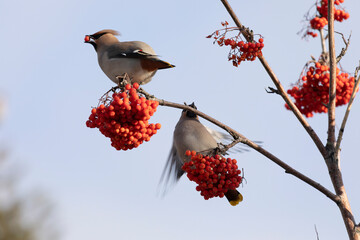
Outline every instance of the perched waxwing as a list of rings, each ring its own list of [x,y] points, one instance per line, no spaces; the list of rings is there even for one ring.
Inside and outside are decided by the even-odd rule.
[[[85,43],[90,43],[94,48],[97,53],[99,65],[103,71],[113,82],[118,83],[119,81],[118,77],[124,76],[126,74],[129,76],[133,83],[136,82],[140,84],[145,84],[150,81],[158,69],[174,68],[175,66],[167,62],[160,60],[151,47],[146,43],[139,41],[134,41],[120,42],[115,36],[120,34],[116,31],[107,29],[106,30],[102,30],[91,35],[85,35]]]
[[[173,138],[173,144],[167,161],[162,174],[160,182],[164,181],[168,182],[169,181],[177,182],[184,173],[182,167],[184,163],[190,161],[190,156],[185,155],[186,150],[193,150],[197,152],[200,152],[205,155],[210,153],[213,149],[218,147],[218,144],[211,132],[199,121],[199,117],[193,112],[188,110],[183,110],[180,118],[175,128]],[[225,195],[231,205],[235,206],[243,199],[242,195],[236,190],[228,190]],[[194,103],[188,106],[190,106],[196,109]],[[212,131],[215,133],[218,134],[218,132]]]

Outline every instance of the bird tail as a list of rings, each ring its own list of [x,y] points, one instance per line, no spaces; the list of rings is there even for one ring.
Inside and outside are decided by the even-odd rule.
[[[228,190],[225,194],[225,196],[231,205],[234,206],[238,205],[240,201],[241,202],[243,199],[243,195],[242,197],[241,193],[236,190]]]
[[[172,68],[176,66],[174,65],[173,65],[165,61],[160,60],[156,61],[160,63],[159,65],[160,65],[158,69],[163,69]]]

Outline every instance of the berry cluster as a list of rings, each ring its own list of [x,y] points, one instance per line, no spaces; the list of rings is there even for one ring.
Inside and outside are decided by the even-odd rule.
[[[222,156],[216,155],[214,157],[206,156],[201,155],[203,154],[198,154],[194,151],[187,150],[186,153],[187,156],[191,156],[191,160],[185,163],[182,168],[187,174],[188,178],[192,181],[196,182],[198,185],[196,188],[205,199],[206,200],[213,197],[218,197],[222,198],[229,189],[234,190],[237,188],[242,181],[242,177],[240,175],[241,171],[238,169],[237,162],[235,159],[220,157]]]
[[[328,110],[326,106],[329,102],[329,80],[330,78],[329,67],[318,62],[316,62],[314,66],[309,67],[305,75],[303,75],[301,79],[297,85],[287,91],[295,100],[295,104],[299,109],[301,113],[308,117],[312,117],[314,113],[326,113]],[[354,86],[354,77],[350,77],[347,73],[340,73],[340,71],[337,67],[336,76],[336,106],[340,106],[348,103],[350,99]],[[290,109],[286,103],[285,108]]]
[[[314,29],[319,30],[325,27],[328,23],[327,19],[324,17],[316,17],[310,20],[310,22],[311,28]]]
[[[321,17],[328,18],[328,0],[323,0],[320,2],[320,6],[317,6],[317,10]],[[334,9],[334,20],[341,22],[345,19],[345,20],[348,19],[350,15],[343,10],[339,9]],[[335,5],[339,6],[340,4],[344,2],[344,0],[335,0],[334,3]]]
[[[320,5],[321,6],[317,6],[317,11],[319,15],[310,20],[310,24],[312,29],[317,29],[317,30],[321,29],[328,24],[328,19],[327,21],[328,15],[328,0],[321,0]],[[349,18],[350,14],[341,9],[335,9],[334,12],[334,20],[341,22],[345,19],[345,20]],[[335,0],[334,4],[338,6],[345,1],[343,0]]]
[[[93,108],[86,124],[87,127],[92,128],[98,128],[102,134],[111,139],[111,145],[118,150],[126,150],[138,147],[144,141],[149,141],[152,135],[154,135],[161,127],[160,123],[153,124],[149,124],[148,121],[155,111],[159,103],[156,101],[148,100],[144,97],[140,97],[137,93],[139,86],[138,82],[132,85],[128,84],[118,92],[114,92],[110,98],[101,99],[101,104],[97,108]]]
[[[226,22],[221,23],[225,28],[225,29],[214,31],[216,32],[206,37],[209,38],[213,37],[216,43],[220,46],[230,46],[230,50],[228,56],[228,60],[232,62],[235,67],[239,66],[242,61],[254,61],[258,56],[262,56],[262,48],[264,47],[263,38],[259,38],[258,42],[254,41],[250,42],[244,42],[241,38],[241,31],[236,36],[232,37],[226,38],[226,34],[231,31],[238,30],[240,29],[235,27],[229,28],[227,27],[228,23]]]

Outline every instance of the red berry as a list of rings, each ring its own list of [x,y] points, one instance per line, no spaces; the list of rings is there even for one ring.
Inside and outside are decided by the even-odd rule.
[[[135,82],[133,85],[134,90],[135,89],[138,89],[139,87],[139,83]]]

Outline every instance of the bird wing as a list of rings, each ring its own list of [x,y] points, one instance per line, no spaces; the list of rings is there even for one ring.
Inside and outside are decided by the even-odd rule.
[[[226,145],[231,143],[234,140],[232,136],[228,134],[221,132],[215,130],[209,127],[205,126],[205,127],[208,131],[213,137],[217,142],[220,142]],[[234,147],[229,150],[229,152],[247,152],[249,151],[249,147],[246,145],[240,143],[240,144],[235,145]],[[260,141],[254,141],[255,143],[259,144],[263,143]]]
[[[109,47],[107,51],[108,51],[108,56],[110,59],[113,58],[145,58],[145,59],[149,58],[158,59],[158,57],[155,53],[152,48],[145,43],[137,41],[132,41],[134,42],[119,42]]]
[[[163,69],[175,67],[175,66],[165,61],[159,59],[158,55],[156,55],[154,51],[150,46],[143,42],[137,41],[130,42],[121,42],[114,44],[108,48],[107,52],[108,52],[108,59],[125,58],[134,58],[139,59],[143,61],[143,67],[147,69],[152,70],[152,68],[159,69]]]

